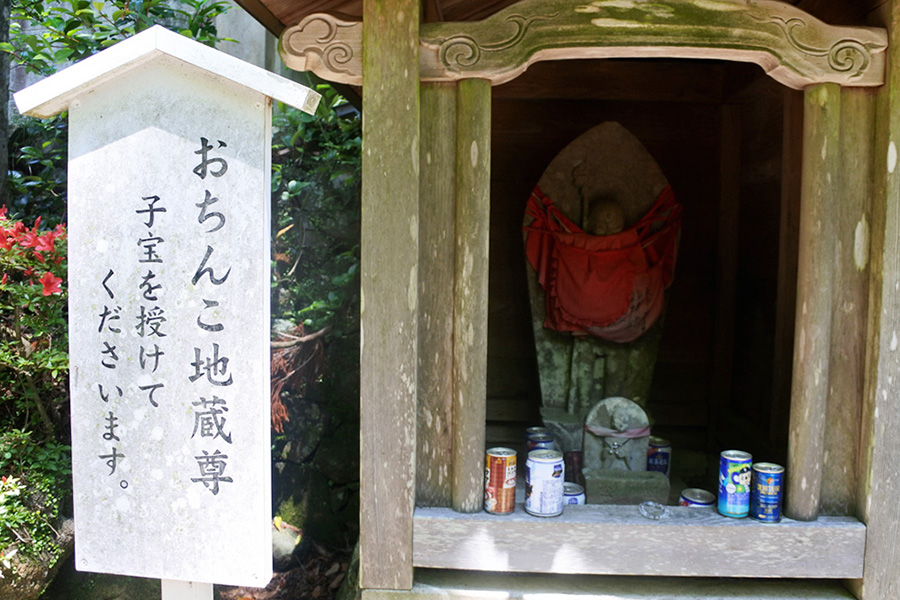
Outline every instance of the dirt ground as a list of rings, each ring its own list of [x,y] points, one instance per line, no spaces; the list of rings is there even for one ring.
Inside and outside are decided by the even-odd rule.
[[[255,588],[216,586],[216,599],[221,600],[334,600],[347,574],[353,551],[352,547],[330,550],[311,540],[309,547],[302,558],[289,570],[277,573],[270,583],[264,588]]]

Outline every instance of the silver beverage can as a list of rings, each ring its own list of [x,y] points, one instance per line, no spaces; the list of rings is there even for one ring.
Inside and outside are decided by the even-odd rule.
[[[583,486],[572,482],[564,482],[564,505],[584,505],[586,501],[585,492]]]
[[[716,496],[709,491],[697,488],[687,488],[682,491],[679,502],[679,506],[698,507],[713,507],[716,502]]]
[[[527,443],[531,435],[536,434],[549,434],[550,432],[548,428],[541,426],[533,426],[525,429],[525,442]]]
[[[555,442],[553,436],[548,433],[535,433],[530,435],[526,443],[526,453],[534,450],[545,449],[551,450],[555,449]]]
[[[559,515],[563,512],[564,492],[564,465],[562,453],[555,450],[540,449],[531,451],[528,455],[526,463],[526,478],[525,511],[534,516],[550,517]]]

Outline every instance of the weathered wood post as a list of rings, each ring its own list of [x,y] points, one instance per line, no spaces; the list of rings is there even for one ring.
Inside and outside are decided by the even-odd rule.
[[[420,3],[415,0],[364,0],[362,34],[364,43],[363,72],[365,83],[362,160],[360,417],[361,421],[360,526],[360,588],[410,589],[412,585],[412,518],[415,498],[416,416],[418,325],[419,174],[419,100],[418,49]]]
[[[484,79],[466,79],[459,82],[457,100],[456,173],[456,237],[453,352],[453,451],[452,479],[453,483],[453,508],[461,512],[477,512],[483,506],[483,473],[485,441],[487,358],[488,278],[490,207],[490,159],[491,83]]]
[[[839,183],[840,119],[840,87],[836,84],[827,83],[809,87],[805,92],[805,114],[797,293],[796,327],[791,405],[785,515],[798,520],[814,520],[818,516],[823,468],[825,422],[829,377],[833,290],[833,268],[835,247],[833,217],[835,210]]]
[[[271,109],[274,98],[312,113],[319,96],[306,88],[156,26],[20,92],[15,98],[22,113],[45,118],[69,109],[68,243],[73,474],[77,570],[161,578],[164,599],[212,598],[212,583],[264,586],[272,576],[269,386],[269,234]]]
[[[875,123],[875,91],[862,88],[843,88],[841,94],[840,160],[841,164],[840,200],[834,220],[836,245],[835,250],[830,377],[827,405],[821,507],[823,514],[859,514],[856,499],[859,469],[860,429],[863,395],[869,273],[869,235],[873,182],[873,162]]]
[[[456,239],[456,175],[457,86],[454,82],[421,85],[420,217],[419,236],[419,309],[417,467],[416,504],[420,506],[450,506],[452,501],[451,471],[453,451],[452,427],[453,413],[453,349],[454,303],[449,300],[454,294],[454,263]]]
[[[896,457],[900,451],[900,402],[900,286],[900,154],[897,149],[900,144],[900,1],[891,0],[880,9],[889,35],[887,83],[878,91],[874,153],[875,179],[871,217],[871,239],[867,353],[865,369],[865,398],[861,439],[861,470],[858,494],[860,517],[867,526],[864,576],[856,592],[860,600],[878,600],[895,597],[900,585],[900,577],[895,558],[900,550],[900,504],[896,500],[900,487]]]

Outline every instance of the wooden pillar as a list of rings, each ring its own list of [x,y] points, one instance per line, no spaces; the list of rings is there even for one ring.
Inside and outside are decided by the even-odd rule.
[[[360,414],[361,418],[360,529],[360,584],[361,588],[410,589],[412,585],[412,519],[415,487],[418,291],[419,182],[419,102],[418,51],[420,3],[416,0],[363,0],[363,69],[365,104],[363,119],[362,176]]]
[[[487,351],[488,280],[490,200],[490,144],[491,86],[488,80],[468,79],[459,82],[457,100],[456,172],[456,238],[453,351],[453,432],[452,507],[462,512],[475,512],[481,509],[483,501]]]
[[[804,138],[798,268],[797,299],[787,474],[785,515],[796,520],[813,520],[817,518],[820,505],[829,368],[835,246],[833,222],[840,169],[840,87],[835,84],[818,84],[805,90]]]
[[[869,329],[865,373],[865,402],[863,413],[861,476],[859,490],[861,517],[867,526],[865,562],[862,584],[855,592],[863,600],[882,600],[895,597],[900,585],[900,571],[896,567],[896,557],[900,552],[900,481],[897,458],[900,448],[900,401],[900,267],[900,165],[897,160],[900,143],[900,1],[894,0],[884,6],[889,36],[887,82],[879,91],[877,100],[874,162],[876,171],[871,218]]]
[[[826,414],[826,427],[821,509],[824,514],[856,515],[860,429],[860,416],[862,411],[864,363],[867,321],[870,208],[872,195],[875,110],[875,92],[862,88],[844,88],[841,93],[841,118],[840,147],[841,165],[840,198],[834,220],[836,245],[829,387]]]
[[[419,298],[419,332],[417,466],[416,505],[421,506],[451,506],[453,359],[454,286],[456,233],[455,222],[456,111],[457,91],[454,83],[424,84],[421,91]]]

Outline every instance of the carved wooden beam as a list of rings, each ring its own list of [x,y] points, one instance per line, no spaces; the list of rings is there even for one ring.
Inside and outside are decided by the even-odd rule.
[[[316,13],[306,17],[298,24],[286,29],[279,38],[279,52],[284,62],[289,68],[299,71],[310,71],[329,81],[358,86],[362,86],[362,22],[358,18],[328,13]]]
[[[556,59],[665,57],[715,59],[756,63],[779,82],[798,90],[812,84],[829,82],[847,86],[877,86],[884,83],[886,32],[880,28],[831,26],[788,4],[770,0],[524,0],[478,22],[423,23],[421,30],[420,76],[423,81],[447,81],[481,77],[497,85],[515,78],[536,61]],[[361,59],[362,37],[360,23],[332,15],[317,14],[286,30],[281,37],[281,55],[290,68],[313,71],[326,79],[357,85],[362,83]]]

